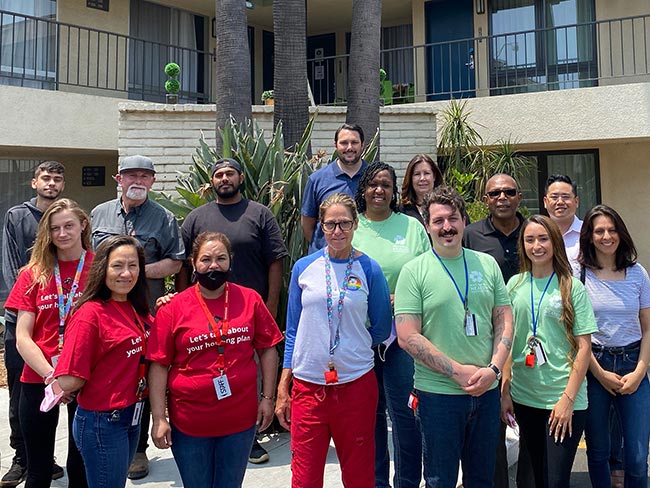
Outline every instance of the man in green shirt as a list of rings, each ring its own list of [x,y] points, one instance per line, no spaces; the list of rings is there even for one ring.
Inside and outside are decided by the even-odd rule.
[[[512,345],[512,314],[508,294],[498,265],[490,255],[462,248],[465,205],[461,196],[453,188],[442,186],[435,189],[424,201],[424,219],[433,244],[432,252],[423,254],[405,265],[398,279],[395,294],[395,315],[399,343],[416,361],[414,378],[416,401],[415,409],[421,428],[424,445],[424,474],[427,488],[456,487],[459,460],[463,463],[464,485],[470,487],[492,487],[499,426],[500,402],[497,381]]]

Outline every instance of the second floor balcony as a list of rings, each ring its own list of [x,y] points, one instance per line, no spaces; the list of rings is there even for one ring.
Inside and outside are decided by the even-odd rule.
[[[646,81],[650,80],[650,16],[633,16],[456,40],[381,50],[381,65],[387,75],[378,90],[385,105],[457,98],[467,98],[538,91],[557,90]],[[0,84],[5,84],[53,90],[69,91],[148,101],[164,101],[165,64],[173,60],[181,66],[181,90],[179,101],[186,103],[212,103],[214,99],[213,74],[215,62],[213,53],[60,22],[50,19],[0,11]],[[319,56],[307,60],[308,77],[315,105],[344,105],[347,100],[348,56]],[[252,95],[252,103],[259,103]]]

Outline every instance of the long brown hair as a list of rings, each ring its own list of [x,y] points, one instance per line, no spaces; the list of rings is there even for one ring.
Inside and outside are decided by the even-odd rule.
[[[429,164],[434,175],[433,189],[443,184],[443,176],[441,170],[431,157],[425,154],[416,154],[410,161],[406,169],[402,185],[401,200],[402,206],[417,205],[417,197],[412,182],[414,170],[416,165],[422,162]]]
[[[523,221],[518,240],[518,249],[521,273],[528,272],[532,274],[532,263],[525,251],[524,240],[525,229],[532,223],[541,225],[547,232],[551,241],[553,252],[553,269],[558,278],[559,286],[562,302],[562,311],[559,320],[564,323],[566,336],[571,348],[566,358],[572,363],[577,353],[577,344],[573,331],[575,316],[572,300],[572,270],[567,257],[564,243],[560,229],[550,218],[542,215],[534,215]],[[522,275],[514,287],[520,286],[524,281]]]
[[[51,204],[45,212],[39,223],[35,241],[29,262],[25,267],[33,272],[34,280],[34,285],[45,286],[51,277],[54,269],[55,259],[57,255],[57,249],[52,240],[50,228],[52,216],[55,214],[66,210],[72,212],[78,219],[81,225],[86,227],[82,230],[81,237],[81,241],[83,249],[87,250],[91,249],[90,240],[91,228],[88,216],[82,208],[74,201],[66,198],[62,198]]]

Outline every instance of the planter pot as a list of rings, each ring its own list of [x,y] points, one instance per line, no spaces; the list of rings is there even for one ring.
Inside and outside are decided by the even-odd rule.
[[[274,99],[267,99],[264,101],[265,105],[274,105]]]
[[[177,94],[167,93],[166,96],[166,103],[169,104],[177,104],[178,102],[178,96]]]

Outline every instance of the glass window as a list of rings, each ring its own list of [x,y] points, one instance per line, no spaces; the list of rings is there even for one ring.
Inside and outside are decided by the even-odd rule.
[[[491,60],[490,65],[492,94],[499,94],[572,88],[596,85],[597,74],[594,49],[595,41],[595,13],[593,0],[496,0],[490,3]]]

